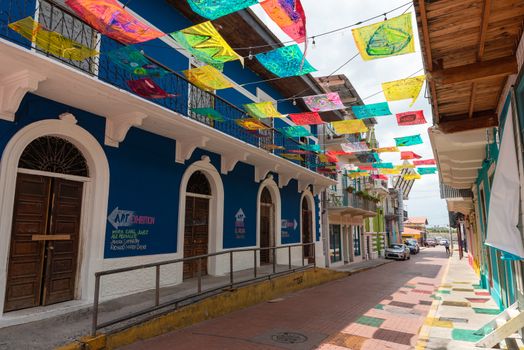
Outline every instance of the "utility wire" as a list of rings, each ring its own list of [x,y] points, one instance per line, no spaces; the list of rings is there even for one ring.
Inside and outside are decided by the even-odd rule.
[[[331,77],[332,76],[347,65],[357,57],[359,56],[359,53],[356,53],[355,55],[350,58],[340,66],[327,76],[327,78]],[[278,102],[283,101],[292,100],[298,97],[300,97],[301,94],[309,90],[309,88],[308,88],[306,89],[305,89],[288,98],[286,98],[275,100]]]
[[[360,21],[343,27],[338,28],[325,32],[313,35],[306,37],[306,39],[313,39],[324,36],[328,35],[348,29],[352,27],[360,25],[378,18],[386,17],[386,15],[390,13],[400,9],[408,5],[412,6],[412,1],[406,3],[395,8],[380,14]],[[281,43],[271,43],[273,44],[268,44],[246,47],[238,47],[233,49],[237,50],[250,49],[254,49],[268,47],[272,47]],[[284,44],[295,42],[293,39],[288,41],[280,42]]]
[[[364,101],[379,94],[383,92],[383,90],[381,90],[368,96],[364,98],[362,98],[362,101]],[[424,70],[424,68],[422,68],[417,71],[411,74],[405,78],[402,79],[405,79],[409,78],[415,75]]]

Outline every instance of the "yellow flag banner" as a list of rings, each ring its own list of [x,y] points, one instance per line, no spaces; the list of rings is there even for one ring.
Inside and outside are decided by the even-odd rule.
[[[392,147],[383,147],[375,149],[375,152],[380,153],[395,152],[399,152],[399,148],[394,146]]]
[[[283,118],[284,116],[277,111],[273,102],[261,102],[255,103],[245,104],[244,107],[250,116],[256,118],[260,119],[271,118]]]
[[[369,130],[362,120],[342,120],[344,121],[340,121],[332,122],[332,125],[335,131],[335,133],[339,135],[344,134],[352,134],[366,132]]]
[[[401,169],[393,169],[381,168],[383,169],[379,169],[379,173],[385,175],[396,175],[400,174]]]
[[[302,161],[303,159],[303,157],[301,155],[292,153],[282,153],[281,156],[287,159],[292,160]]]
[[[35,21],[34,21],[32,17],[27,17],[23,19],[9,24],[9,27],[31,42],[35,43],[38,48],[53,55],[77,61],[82,61],[90,57],[98,55],[97,51],[89,48],[73,40],[69,39],[58,33],[44,29],[42,25]]]
[[[348,176],[353,179],[356,179],[361,177],[365,177],[369,176],[369,172],[351,172],[353,173],[349,173]]]
[[[395,101],[407,99],[412,99],[410,107],[414,104],[418,97],[422,88],[425,79],[425,75],[383,83],[382,84],[382,88],[387,101]]]
[[[408,181],[410,180],[414,180],[421,179],[421,175],[417,174],[419,173],[415,173],[413,174],[407,174],[403,175],[403,178]]]
[[[415,165],[408,163],[407,164],[403,164],[395,166],[395,169],[414,169],[415,167]]]
[[[243,66],[244,62],[242,57],[236,53],[219,33],[210,21],[207,21],[170,34],[181,46],[187,50],[199,60],[220,69],[226,61],[240,60]]]
[[[363,60],[368,60],[406,54],[415,52],[414,38],[413,34],[412,25],[411,12],[403,15],[384,21],[355,29],[351,30],[357,47]]]
[[[213,67],[208,65],[200,67],[191,69],[183,71],[184,74],[189,81],[198,87],[204,90],[211,91],[229,88],[233,87],[230,81],[225,78],[220,71]]]

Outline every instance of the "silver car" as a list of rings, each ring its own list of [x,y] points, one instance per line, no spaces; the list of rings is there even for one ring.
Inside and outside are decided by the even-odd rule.
[[[410,259],[410,251],[409,247],[404,244],[391,244],[387,249],[386,247],[385,256],[387,258],[389,258],[401,260],[405,260]]]

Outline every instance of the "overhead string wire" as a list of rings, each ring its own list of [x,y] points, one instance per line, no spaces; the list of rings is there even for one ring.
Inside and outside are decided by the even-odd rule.
[[[317,38],[335,33],[357,26],[368,22],[378,18],[382,18],[386,14],[396,11],[406,6],[410,5],[410,7],[414,4],[410,1],[393,9],[387,11],[380,14],[360,21],[355,23],[338,28],[321,33],[312,35],[305,38],[307,39],[311,39],[315,40]],[[232,48],[235,50],[245,50],[262,48],[269,47],[273,47],[281,43],[286,44],[296,42],[293,40],[289,40],[287,41],[283,41],[279,43],[275,43],[259,45],[246,47],[238,47]],[[408,10],[406,10],[402,13],[404,13]]]

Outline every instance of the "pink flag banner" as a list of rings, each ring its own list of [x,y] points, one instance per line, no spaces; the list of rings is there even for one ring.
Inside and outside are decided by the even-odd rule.
[[[368,144],[364,141],[360,141],[362,142],[343,143],[340,145],[343,151],[347,153],[360,152],[366,152],[370,150]]]
[[[290,119],[297,125],[314,125],[323,124],[324,122],[321,118],[318,112],[306,112],[304,113],[295,113],[289,114]]]
[[[422,109],[417,111],[405,112],[396,114],[397,122],[399,126],[408,126],[413,125],[426,124],[427,122],[425,118]]]
[[[358,166],[359,170],[367,170],[369,171],[374,169],[373,166],[369,165],[369,166],[364,165],[360,165]]]
[[[66,4],[79,16],[99,32],[117,41],[127,44],[135,44],[155,39],[166,35],[163,32],[156,30],[141,22],[128,12],[119,4],[114,0],[66,0]]]
[[[157,99],[172,97],[177,96],[174,94],[170,94],[165,91],[159,86],[150,78],[143,78],[136,80],[131,80],[127,81],[127,84],[132,91],[138,95],[144,97],[144,98]]]
[[[419,159],[423,157],[411,151],[402,151],[400,155],[401,155],[401,160],[404,160]]]
[[[306,39],[306,17],[300,0],[267,0],[259,3],[272,20],[289,36],[298,43],[303,43]]]
[[[413,163],[415,166],[428,165],[435,165],[436,163],[437,162],[433,159],[428,159],[426,160],[414,160]]]
[[[346,108],[341,101],[339,94],[336,92],[325,94],[304,97],[303,99],[307,107],[313,112],[325,112],[335,110],[344,109]]]
[[[386,175],[380,174],[378,175],[371,175],[371,178],[375,180],[383,180],[388,181],[388,177]]]

